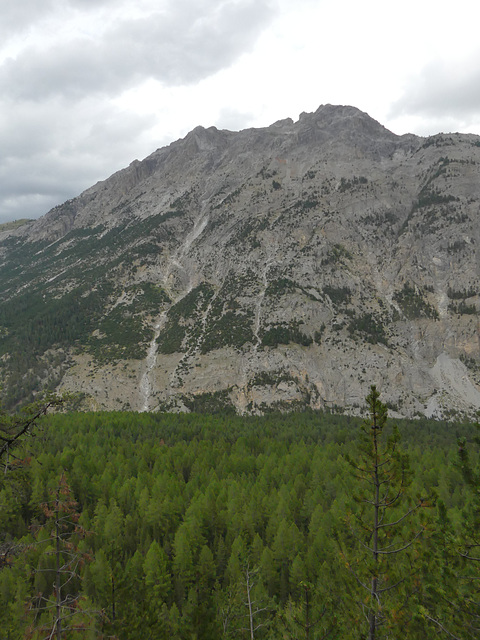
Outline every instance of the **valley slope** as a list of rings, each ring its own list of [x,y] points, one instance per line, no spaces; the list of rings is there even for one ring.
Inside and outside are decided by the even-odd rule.
[[[46,386],[84,393],[87,408],[150,410],[213,410],[222,406],[253,414],[272,409],[331,408],[355,412],[373,383],[391,408],[401,415],[451,416],[456,413],[472,415],[480,410],[479,285],[480,136],[442,133],[428,138],[394,135],[364,113],[352,107],[326,105],[294,122],[288,118],[265,128],[233,132],[201,127],[59,206],[40,219],[0,233],[0,359],[5,402],[10,407]]]

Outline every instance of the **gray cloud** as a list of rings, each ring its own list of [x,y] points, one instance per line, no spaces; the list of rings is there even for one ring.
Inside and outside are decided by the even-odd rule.
[[[86,94],[99,93],[105,95],[112,95],[130,87],[145,78],[153,78],[169,85],[177,85],[194,83],[230,65],[238,56],[251,47],[274,14],[267,0],[245,0],[241,2],[196,2],[192,0],[177,1],[168,12],[160,12],[111,26],[102,39],[97,41],[82,37],[67,43],[56,43],[46,49],[28,48],[16,57],[6,60],[0,68],[0,90],[2,95],[17,99],[40,100],[57,94],[79,99]]]
[[[147,139],[148,132],[157,124],[154,116],[141,116],[115,107],[115,97],[149,79],[154,79],[166,86],[193,84],[230,65],[253,45],[262,31],[275,16],[270,0],[167,0],[160,2],[124,0],[24,0],[20,3],[11,1],[3,13],[0,34],[37,33],[31,44],[0,63],[0,221],[24,217],[36,217],[130,163],[139,152],[145,154],[171,140]],[[42,32],[48,21],[49,27],[64,16],[70,19],[77,11],[81,17],[92,16],[93,33],[102,33],[95,38],[86,27],[70,38],[44,38]],[[110,2],[113,10],[102,14],[108,21],[95,31],[99,14]]]
[[[43,0],[41,3],[36,0],[22,0],[22,3],[17,0],[6,0],[2,5],[2,13],[0,25],[0,35],[3,37],[10,36],[22,31],[36,21],[50,12],[53,8],[55,4],[55,0]]]
[[[440,118],[449,118],[462,119],[467,122],[480,115],[480,63],[474,66],[458,63],[454,64],[443,61],[437,61],[425,67],[418,75],[414,77],[406,87],[402,97],[393,104],[390,114],[393,118],[403,115],[416,115]],[[476,60],[480,60],[480,55],[476,55]]]
[[[5,39],[23,32],[44,21],[57,11],[68,9],[77,9],[84,10],[87,8],[97,11],[100,7],[118,2],[118,0],[9,0],[4,0],[1,7],[2,11],[0,25],[0,36]]]
[[[76,106],[57,98],[44,104],[24,103],[12,111],[9,119],[0,121],[0,221],[26,217],[36,217],[45,213],[53,206],[76,195],[113,171],[112,167],[118,169],[132,161],[132,140],[138,140],[153,124],[151,119],[130,114],[117,110],[111,106],[89,101]],[[5,110],[5,103],[0,103],[0,114]]]

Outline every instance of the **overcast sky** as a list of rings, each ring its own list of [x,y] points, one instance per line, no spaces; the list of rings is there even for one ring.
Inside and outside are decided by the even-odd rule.
[[[277,120],[316,110],[322,104],[350,104],[363,110],[397,134],[410,132],[422,135],[451,131],[480,133],[480,40],[478,32],[480,9],[476,0],[404,0],[395,3],[382,0],[141,0],[0,0],[0,221],[36,217],[132,162],[183,136],[198,125],[237,130],[253,126],[267,126]]]

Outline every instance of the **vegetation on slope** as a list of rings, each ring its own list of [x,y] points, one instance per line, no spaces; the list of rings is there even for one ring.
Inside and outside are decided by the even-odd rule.
[[[371,544],[355,523],[372,523],[368,483],[363,485],[355,470],[362,447],[360,433],[369,440],[371,423],[339,415],[308,412],[255,418],[226,416],[110,413],[57,415],[50,417],[40,437],[28,443],[17,469],[0,478],[0,532],[11,553],[0,572],[0,635],[14,640],[51,623],[52,615],[41,603],[54,596],[55,554],[47,534],[51,510],[44,510],[65,478],[72,504],[69,518],[78,512],[78,535],[72,530],[71,547],[82,559],[73,578],[59,589],[83,631],[69,631],[71,638],[92,637],[203,639],[250,637],[261,638],[372,638],[360,604],[372,608],[360,583],[371,576]],[[375,609],[378,637],[436,638],[443,628],[458,638],[468,638],[476,611],[469,577],[475,575],[475,566],[460,554],[471,539],[467,525],[477,507],[463,480],[462,467],[456,464],[457,437],[473,438],[473,427],[424,421],[400,422],[397,436],[389,423],[382,428],[385,446],[394,448],[406,502],[392,508],[386,546],[398,536],[414,543],[388,560],[389,573],[382,573],[383,584],[392,586],[399,576],[399,585],[380,598],[381,610]],[[463,467],[473,469],[477,463],[477,451],[466,443],[470,456]],[[255,601],[258,614],[250,616],[246,603]],[[421,498],[423,507],[403,517]]]

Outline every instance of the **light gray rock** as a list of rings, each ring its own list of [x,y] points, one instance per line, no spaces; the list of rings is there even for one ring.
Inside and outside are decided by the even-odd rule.
[[[411,135],[397,136],[354,107],[323,105],[314,113],[303,113],[297,122],[281,120],[268,127],[237,132],[198,127],[184,138],[121,171],[34,222],[10,232],[0,245],[4,265],[12,259],[12,238],[27,253],[38,255],[22,265],[21,291],[46,291],[45,295],[61,298],[67,292],[85,292],[108,282],[98,322],[120,307],[141,315],[150,337],[144,338],[144,357],[97,363],[87,343],[73,349],[59,388],[85,391],[94,407],[145,409],[187,409],[195,399],[230,402],[241,412],[261,412],[267,408],[334,407],[354,412],[374,383],[399,415],[472,415],[480,409],[479,286],[480,138],[474,135],[440,134],[426,139]],[[167,293],[171,302],[135,312],[134,288],[153,283]],[[8,278],[1,281],[2,300],[12,300],[19,292]],[[170,354],[175,327],[181,339]]]

